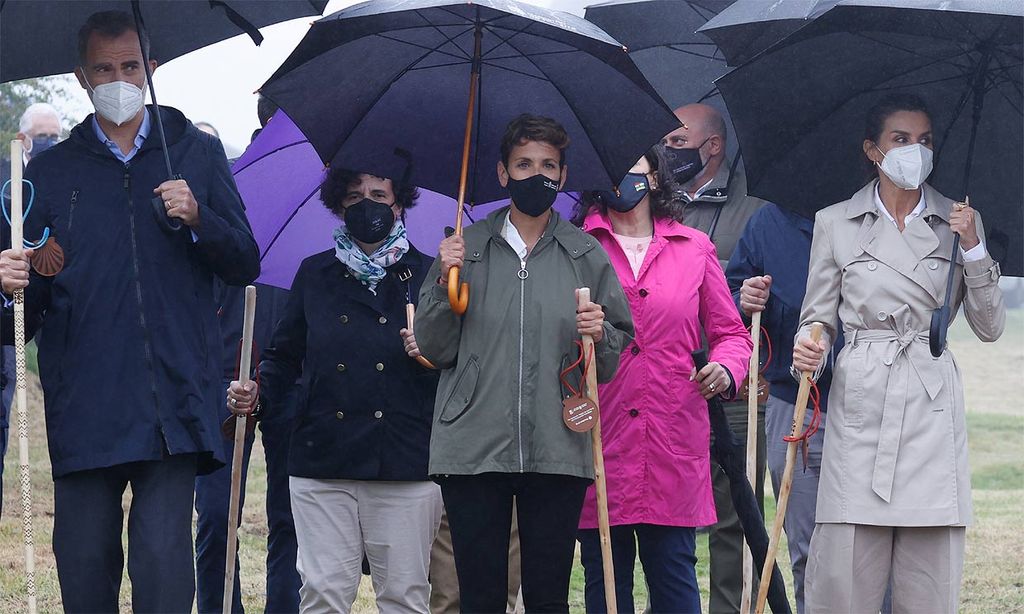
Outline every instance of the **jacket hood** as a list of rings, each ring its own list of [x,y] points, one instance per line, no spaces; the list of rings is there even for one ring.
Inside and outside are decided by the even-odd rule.
[[[159,106],[160,116],[168,146],[172,146],[182,139],[189,131],[199,132],[185,116],[182,112],[171,107]],[[95,112],[87,116],[83,121],[73,128],[66,142],[100,154],[109,154],[109,151],[104,144],[97,139],[93,126],[93,119]],[[152,120],[150,133],[141,147],[140,151],[160,148],[160,140],[154,114],[157,108],[153,105],[146,105],[146,109]],[[63,144],[59,142],[53,149]]]

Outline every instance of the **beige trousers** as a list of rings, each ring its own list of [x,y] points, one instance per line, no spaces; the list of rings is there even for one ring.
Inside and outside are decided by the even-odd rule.
[[[446,514],[444,514],[430,554],[430,582],[431,586],[430,603],[430,614],[460,614],[460,603],[458,580],[455,565],[451,536]],[[515,509],[513,507],[511,535],[509,545],[509,566],[507,614],[522,613],[520,547]]]
[[[926,614],[954,614],[958,611],[965,547],[965,527],[893,527],[832,523],[818,523],[810,542],[805,581],[805,614],[877,614],[880,610],[891,573],[893,614],[917,613]]]
[[[438,485],[429,481],[401,482],[310,479],[292,476],[290,480],[291,503],[298,546],[297,569],[302,579],[300,608],[304,614],[319,613],[346,614],[351,610],[361,579],[361,565],[364,552],[369,563],[377,608],[381,614],[411,613],[422,614],[428,611],[429,590],[428,575],[430,548],[435,538],[442,511],[441,495]]]

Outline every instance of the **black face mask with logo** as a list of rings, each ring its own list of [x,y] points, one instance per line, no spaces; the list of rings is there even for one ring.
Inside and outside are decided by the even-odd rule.
[[[663,151],[667,166],[668,173],[676,184],[682,185],[687,183],[699,174],[704,167],[704,163],[698,150],[711,138],[709,136],[706,140],[695,148],[677,148],[665,146]]]
[[[371,244],[384,240],[389,234],[395,223],[395,215],[390,205],[365,198],[344,210],[344,221],[347,229],[353,238],[364,243]]]
[[[649,192],[650,186],[646,175],[639,173],[628,173],[619,184],[617,193],[612,191],[603,191],[599,193],[601,199],[610,209],[622,213],[630,211],[636,207]]]
[[[537,174],[526,179],[518,180],[508,177],[508,190],[512,201],[518,210],[532,217],[539,217],[552,207],[558,192],[559,180],[553,180],[542,174]]]

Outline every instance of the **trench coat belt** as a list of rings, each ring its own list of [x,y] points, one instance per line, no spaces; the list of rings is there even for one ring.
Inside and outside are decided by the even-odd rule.
[[[872,490],[886,502],[890,502],[901,435],[910,382],[910,371],[913,370],[932,401],[936,399],[943,385],[941,372],[933,366],[928,344],[928,331],[907,330],[901,333],[893,330],[854,330],[845,332],[848,343],[854,346],[859,343],[888,343],[888,348],[883,362],[889,368],[885,389],[880,429],[872,477]]]

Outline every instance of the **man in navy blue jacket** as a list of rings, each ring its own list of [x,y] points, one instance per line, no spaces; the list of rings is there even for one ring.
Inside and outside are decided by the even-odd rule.
[[[214,277],[234,285],[249,284],[259,273],[258,253],[220,142],[196,129],[176,109],[143,106],[145,79],[141,49],[132,19],[122,12],[105,12],[92,15],[78,34],[81,65],[75,72],[97,110],[74,129],[68,139],[31,160],[25,176],[35,187],[34,204],[25,226],[25,236],[36,240],[47,227],[66,255],[63,269],[51,278],[29,271],[30,250],[10,249],[0,254],[0,281],[6,293],[24,287],[28,334],[42,328],[39,363],[54,484],[54,523],[53,542],[64,607],[67,611],[117,611],[123,563],[121,498],[129,483],[133,491],[128,523],[128,563],[134,611],[190,612],[194,594],[191,521],[194,476],[220,467],[224,460],[217,410],[224,400],[221,382],[222,351],[214,289]],[[172,165],[182,179],[168,181],[154,124],[156,112],[161,115]],[[10,336],[11,318],[5,309],[4,334]],[[174,231],[167,218],[176,218],[184,227]],[[153,207],[153,194],[160,196],[162,208]]]
[[[794,337],[799,327],[800,312],[806,287],[813,221],[769,202],[752,215],[728,262],[726,275],[738,308],[746,321],[758,310],[762,313],[762,335],[770,340],[771,356],[763,374],[769,385],[765,422],[767,445],[767,462],[775,490],[778,494],[788,444],[781,438],[790,434],[798,386],[790,371]],[[820,427],[809,440],[805,471],[795,471],[785,522],[785,528],[792,562],[798,612],[803,613],[804,571],[810,539],[815,523],[815,508],[826,414],[822,413]],[[832,372],[830,362],[816,381],[821,395],[821,410],[825,412]],[[829,356],[834,356],[842,346],[841,335]],[[805,419],[804,429],[813,417],[809,410]]]

